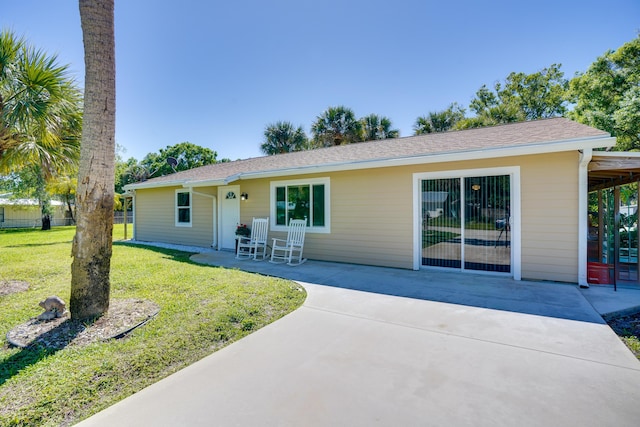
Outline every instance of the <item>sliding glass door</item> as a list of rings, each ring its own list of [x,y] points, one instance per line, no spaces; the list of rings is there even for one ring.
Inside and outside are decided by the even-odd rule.
[[[472,270],[511,273],[511,175],[496,175],[494,176],[472,176],[456,178],[432,179],[421,180],[422,255],[422,265]]]

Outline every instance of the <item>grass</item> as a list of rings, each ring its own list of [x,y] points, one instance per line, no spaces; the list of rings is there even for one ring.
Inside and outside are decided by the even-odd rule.
[[[71,241],[75,232],[74,227],[55,227],[50,231],[30,230],[0,230],[0,280],[21,280],[30,283],[29,291],[0,296],[0,418],[1,426],[24,426],[71,425],[95,413],[289,313],[301,305],[307,294],[293,282],[227,269],[195,264],[188,259],[190,254],[178,251],[114,243],[111,270],[111,299],[137,298],[153,300],[162,308],[157,317],[124,339],[96,343],[83,347],[70,346],[56,352],[44,349],[20,349],[8,347],[5,336],[8,331],[40,313],[39,301],[55,293],[68,302],[70,290]],[[122,239],[124,227],[115,225],[114,240]]]
[[[638,336],[632,335],[631,336],[627,336],[621,337],[623,341],[636,357],[640,360],[640,340]]]
[[[624,316],[608,319],[608,324],[620,338],[634,355],[640,360],[640,312]]]

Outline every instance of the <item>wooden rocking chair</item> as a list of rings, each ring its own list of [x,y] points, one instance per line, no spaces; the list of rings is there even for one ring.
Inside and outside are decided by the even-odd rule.
[[[238,241],[236,259],[247,259],[252,258],[257,261],[259,255],[263,261],[265,259],[266,255],[268,228],[269,218],[253,218],[250,237],[239,236]]]
[[[306,225],[306,220],[302,219],[290,221],[286,240],[282,239],[273,238],[273,242],[270,262],[277,263],[287,262],[288,265],[299,265],[307,260],[302,258],[304,244]]]

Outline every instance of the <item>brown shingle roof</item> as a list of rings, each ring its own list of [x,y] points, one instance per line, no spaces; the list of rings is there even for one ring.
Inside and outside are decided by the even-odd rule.
[[[166,185],[177,182],[209,181],[222,180],[233,181],[235,176],[247,174],[345,164],[360,162],[370,162],[417,157],[500,149],[565,141],[609,137],[609,133],[563,118],[549,119],[465,130],[421,135],[368,142],[253,158],[209,165],[153,179],[140,184],[144,186]],[[138,184],[131,185],[134,189]],[[611,145],[607,143],[602,146]]]

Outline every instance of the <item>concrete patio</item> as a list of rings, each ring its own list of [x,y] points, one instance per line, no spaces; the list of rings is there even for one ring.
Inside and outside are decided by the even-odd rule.
[[[640,363],[599,316],[640,305],[640,291],[593,287],[582,291],[578,286],[539,282],[520,282],[492,276],[401,270],[310,261],[297,267],[250,261],[237,261],[230,252],[206,252],[191,257],[198,262],[297,280],[309,293],[302,308],[78,424],[82,426],[207,426],[211,425],[260,426],[361,426],[380,425],[531,426],[570,425],[593,426],[636,426],[640,417]]]
[[[492,275],[459,273],[440,270],[424,270],[418,271],[330,262],[309,261],[295,267],[263,261],[237,260],[233,253],[224,251],[205,251],[190,257],[196,262],[311,283],[375,293],[502,310],[553,317],[602,323],[602,317],[640,311],[640,288],[614,288],[608,285],[593,285],[585,289],[572,284],[532,281],[515,281],[508,277]]]

